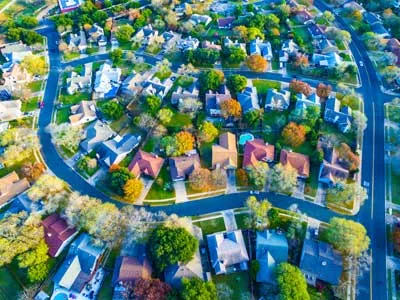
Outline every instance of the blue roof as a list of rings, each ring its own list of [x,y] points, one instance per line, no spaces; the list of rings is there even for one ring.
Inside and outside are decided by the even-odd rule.
[[[104,96],[105,99],[115,98],[117,95],[119,88],[119,84],[116,84],[112,83],[112,87]]]
[[[76,8],[80,6],[81,5],[81,1],[79,0],[58,0],[58,1],[60,8],[62,11],[67,10],[71,10]]]

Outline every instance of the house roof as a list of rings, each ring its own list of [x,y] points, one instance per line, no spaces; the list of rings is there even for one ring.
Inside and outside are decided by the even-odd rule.
[[[349,175],[349,171],[345,167],[339,160],[337,151],[334,147],[322,146],[321,147],[324,153],[324,159],[322,163],[320,172],[319,176],[320,180],[327,181],[330,183],[334,183],[340,180],[346,180]]]
[[[49,249],[48,252],[50,256],[55,257],[60,249],[63,245],[71,236],[75,235],[77,231],[73,227],[68,225],[65,219],[59,216],[58,214],[54,213],[43,220],[42,223],[44,229],[45,235],[45,240],[47,245]]]
[[[309,176],[310,163],[309,156],[294,152],[289,151],[285,149],[281,149],[280,159],[280,163],[284,166],[289,165],[296,169],[298,173],[298,176],[306,177],[310,177]]]
[[[85,120],[91,121],[96,118],[96,113],[95,102],[93,101],[81,101],[79,104],[71,106],[70,110],[72,115],[69,116],[70,123],[73,124],[79,123],[81,121],[85,122]]]
[[[279,109],[287,109],[290,103],[290,92],[286,90],[282,90],[278,92],[276,89],[269,89],[266,96],[266,101],[265,105],[266,109],[268,107],[274,109],[274,108]]]
[[[79,0],[58,0],[59,5],[61,12],[67,12],[77,8],[81,5],[81,1]]]
[[[109,126],[98,120],[89,125],[86,129],[86,136],[85,140],[81,142],[81,146],[85,151],[89,152],[92,150],[102,142],[106,141],[107,140],[112,137],[115,133]]]
[[[200,158],[198,154],[197,153],[178,157],[170,157],[169,161],[171,176],[173,180],[177,180],[183,178],[190,175],[194,169],[196,169],[200,167],[201,166],[200,162]]]
[[[146,256],[144,251],[140,256],[136,257],[124,256],[119,256],[116,260],[112,281],[113,286],[119,283],[132,283],[139,279],[150,279],[152,271],[151,265],[149,260]]]
[[[16,119],[22,116],[21,108],[22,104],[23,103],[19,100],[11,100],[7,101],[0,101],[0,122],[9,121],[15,120]]]
[[[252,141],[247,141],[244,148],[243,164],[243,168],[247,168],[246,167],[255,165],[257,162],[262,161],[270,161],[274,160],[274,154],[275,148],[273,145],[269,145],[265,143],[262,139],[255,139]]]
[[[207,92],[205,96],[206,108],[207,111],[216,110],[220,109],[220,105],[223,101],[228,100],[232,98],[229,89],[225,86],[227,85],[221,85],[217,92],[209,91]]]
[[[120,155],[128,154],[130,152],[139,145],[140,139],[141,141],[141,136],[135,135],[127,134],[122,137],[117,134],[113,139],[106,141],[101,144],[100,154],[104,162],[110,167]]]
[[[243,113],[246,113],[252,110],[259,109],[260,109],[256,87],[251,86],[247,86],[243,91],[244,92],[237,93],[237,98],[241,105]]]
[[[352,117],[352,113],[350,108],[346,106],[340,108],[340,102],[336,97],[330,96],[327,100],[325,106],[324,120],[331,123],[336,124],[338,127],[342,132],[346,132],[351,126]]]
[[[137,177],[143,174],[149,176],[153,178],[157,177],[164,163],[164,159],[152,153],[144,152],[146,151],[139,150],[131,162],[128,167],[129,171],[133,173]]]
[[[228,17],[224,18],[219,18],[217,19],[217,23],[219,27],[224,27],[231,26],[234,21],[235,21],[235,17]]]
[[[0,206],[6,203],[13,198],[24,191],[29,188],[30,184],[26,178],[20,179],[18,175],[15,171],[12,172],[0,178]]]
[[[236,136],[230,132],[226,132],[219,136],[219,145],[212,145],[212,165],[214,169],[218,165],[223,168],[237,168],[237,157]]]
[[[342,263],[342,256],[332,248],[332,246],[324,242],[319,241],[311,239],[305,239],[304,241],[300,264],[300,269],[304,272],[309,273],[315,275],[318,279],[331,284],[336,285],[339,283],[343,268]]]

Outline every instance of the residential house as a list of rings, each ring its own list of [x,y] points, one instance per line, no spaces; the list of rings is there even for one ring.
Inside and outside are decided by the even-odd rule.
[[[32,48],[20,42],[14,42],[16,43],[5,44],[7,45],[0,46],[0,51],[6,62],[2,66],[2,70],[4,71],[8,71],[8,69],[12,67],[12,65],[16,63],[20,63],[25,57],[32,54]]]
[[[278,110],[280,111],[288,109],[288,108],[290,104],[290,92],[287,90],[283,90],[283,89],[278,92],[278,90],[274,89],[269,89],[266,96],[265,107],[266,110]]]
[[[78,52],[83,53],[86,51],[87,47],[87,42],[85,32],[82,30],[80,30],[79,34],[74,33],[70,33],[67,40],[68,44],[68,49],[71,51],[80,51]]]
[[[187,38],[181,39],[177,42],[177,46],[180,51],[184,52],[190,50],[196,50],[198,47],[200,43],[198,39],[190,36]]]
[[[218,18],[217,20],[218,28],[221,29],[232,29],[233,23],[235,21],[235,17],[227,17],[225,18]]]
[[[33,201],[28,197],[27,193],[21,193],[12,200],[12,202],[7,205],[7,209],[3,210],[0,214],[0,220],[2,220],[13,214],[17,214],[21,212],[25,212],[29,215],[32,212],[40,212],[43,208],[43,202],[41,201]]]
[[[177,157],[171,157],[169,160],[170,171],[171,177],[173,181],[178,181],[185,180],[188,175],[189,177],[191,173],[196,169],[201,167],[200,161],[200,157],[199,156],[195,150],[192,151],[183,156]]]
[[[267,61],[271,61],[273,57],[272,48],[270,42],[267,41],[267,42],[264,41],[258,37],[257,38],[257,39],[251,41],[249,47],[249,51],[250,55],[258,54],[264,57]]]
[[[87,153],[89,153],[93,150],[103,142],[109,139],[113,136],[115,135],[115,133],[109,126],[102,122],[98,120],[93,123],[92,123],[86,128],[85,133],[85,139],[80,143],[80,147]]]
[[[223,41],[224,48],[225,47],[233,47],[242,49],[244,53],[247,53],[246,48],[246,44],[244,43],[239,43],[237,40],[233,41],[228,37],[225,37]]]
[[[137,32],[133,38],[134,41],[142,43],[142,45],[149,45],[153,43],[155,39],[159,36],[159,34],[158,30],[154,30],[151,24],[148,24],[137,31]]]
[[[372,12],[367,12],[366,10],[363,14],[363,21],[364,21],[369,25],[371,26],[375,24],[382,23],[380,16]]]
[[[305,277],[308,284],[315,286],[319,280],[333,285],[337,285],[340,283],[340,279],[343,269],[342,257],[340,253],[334,250],[332,246],[324,242],[312,239],[305,239],[304,241],[300,263],[300,268]]]
[[[98,46],[101,48],[105,48],[107,45],[107,39],[105,35],[103,35],[99,37],[98,42]]]
[[[343,3],[343,8],[346,9],[348,9],[352,11],[361,11],[359,12],[364,13],[365,11],[364,7],[358,3],[354,1],[349,1],[351,2],[348,2],[344,4]]]
[[[239,102],[241,106],[243,114],[247,114],[246,113],[254,110],[258,110],[260,109],[256,86],[247,86],[242,92],[238,93],[237,94],[237,99]]]
[[[219,45],[214,43],[216,42],[213,41],[211,42],[207,40],[204,40],[201,45],[202,48],[214,50],[219,51],[221,51],[222,47]]]
[[[82,101],[78,104],[70,107],[71,115],[69,116],[69,120],[71,124],[71,125],[75,126],[80,125],[87,123],[88,123],[97,119],[95,103],[94,101]]]
[[[382,23],[376,23],[372,25],[371,24],[371,29],[379,38],[384,39],[389,39],[391,38],[391,34],[389,32],[384,26]]]
[[[199,90],[197,82],[195,82],[188,87],[186,88],[179,86],[176,91],[173,92],[171,96],[171,103],[175,105],[181,103],[183,100],[188,99],[199,99]]]
[[[131,162],[128,167],[129,171],[137,177],[144,175],[151,177],[154,179],[157,177],[164,163],[164,159],[152,153],[144,152],[146,151],[139,150],[136,154]]]
[[[82,1],[80,0],[58,0],[58,2],[61,13],[66,13],[74,10],[80,7],[82,3]]]
[[[113,34],[110,40],[111,45],[111,49],[112,51],[118,48],[119,48],[120,45],[118,40]]]
[[[237,155],[236,136],[230,132],[226,132],[219,136],[219,144],[212,145],[212,168],[235,169],[237,168]]]
[[[394,38],[393,38],[389,40],[386,45],[386,49],[395,55],[397,59],[396,61],[396,65],[399,66],[400,66],[400,42],[398,39]],[[3,76],[4,78],[4,75]]]
[[[48,247],[48,254],[52,257],[58,257],[65,248],[73,239],[78,233],[76,229],[69,225],[68,225],[66,220],[56,213],[53,213],[47,217],[41,222],[44,230],[45,241]]]
[[[276,283],[276,279],[275,272],[277,266],[282,263],[287,262],[288,258],[288,243],[286,237],[284,233],[280,231],[270,230],[266,230],[262,231],[257,231],[256,242],[256,258],[259,263],[260,268],[256,276],[256,282]]]
[[[305,115],[307,108],[313,106],[320,107],[320,97],[315,93],[312,94],[307,97],[303,93],[299,93],[298,95],[297,93],[297,98],[296,103],[295,110],[299,116],[305,116]]]
[[[32,76],[27,72],[23,70],[19,63],[14,63],[16,64],[12,64],[11,68],[8,69],[8,71],[4,71],[2,76],[3,78],[3,83],[1,88],[6,91],[10,95],[14,92],[20,90],[22,86],[23,85],[24,85],[32,80]],[[8,101],[8,99],[10,98],[6,97]]]
[[[133,71],[132,70],[132,74],[130,75],[123,81],[120,89],[122,94],[134,96],[139,95],[142,91],[143,87],[142,86],[144,81],[149,80],[150,77],[153,76],[153,72],[149,71],[148,71],[141,73]]]
[[[328,185],[329,186],[335,185],[336,183],[346,181],[349,176],[349,171],[343,163],[338,156],[338,152],[334,147],[326,145],[320,143],[319,148],[323,150],[324,156],[323,161],[320,168],[319,175],[319,181]]]
[[[18,175],[15,171],[12,172],[0,178],[0,207],[1,207],[7,203],[15,197],[20,194],[26,190],[30,187],[30,185],[27,179],[25,178],[20,179]]]
[[[336,45],[331,41],[328,39],[325,38],[318,40],[316,44],[316,47],[321,54],[327,54],[333,52],[338,52],[338,49]]]
[[[166,96],[173,85],[173,80],[172,82],[171,78],[167,78],[162,81],[157,77],[153,75],[153,79],[147,80],[142,84],[142,94],[145,96],[152,95],[157,96],[162,99]]]
[[[333,68],[339,66],[343,61],[342,56],[341,58],[337,52],[330,52],[326,54],[322,54],[314,53],[312,56],[312,60],[315,65],[321,67]]]
[[[261,139],[255,139],[251,141],[247,141],[244,148],[243,163],[243,169],[246,169],[248,167],[253,166],[259,162],[270,162],[274,161],[275,149],[274,145],[270,145],[266,143]]]
[[[105,62],[96,73],[96,76],[94,86],[95,98],[106,98],[104,99],[113,98],[116,96],[121,83],[120,81],[121,73],[121,68],[112,68],[112,64]]]
[[[236,7],[233,3],[220,1],[214,1],[211,3],[210,10],[210,11],[218,15],[224,16],[228,17],[233,15],[235,11],[235,7]]]
[[[212,18],[210,16],[206,15],[192,14],[189,20],[194,26],[200,25],[198,24],[203,24],[204,26],[208,26],[208,25],[212,20]]]
[[[325,106],[324,120],[329,123],[335,124],[341,132],[346,133],[351,129],[352,115],[351,107],[345,106],[341,108],[340,101],[336,97],[330,96],[327,100]]]
[[[242,232],[241,230],[237,230],[229,232],[221,232],[207,235],[207,242],[210,255],[211,265],[217,275],[229,273],[234,272],[240,270],[248,270],[248,265],[249,257],[246,248]]]
[[[114,164],[118,164],[134,149],[139,146],[141,139],[141,135],[135,135],[127,134],[122,137],[120,135],[116,135],[113,139],[108,140],[101,143],[99,153],[102,161],[109,167]]]
[[[104,37],[104,29],[98,25],[97,24],[93,24],[89,30],[87,31],[88,35],[88,37],[87,41],[91,43],[98,43],[101,37]]]
[[[4,122],[0,123],[0,133],[2,133],[9,129],[9,122]]]
[[[221,110],[220,106],[222,102],[231,99],[232,97],[228,88],[224,85],[222,85],[218,90],[217,92],[209,91],[205,94],[205,96],[206,110],[209,116],[214,117],[220,117],[221,115]]]
[[[309,156],[284,149],[282,149],[280,155],[280,162],[284,167],[288,165],[297,170],[298,176],[300,178],[305,179],[309,177],[310,171],[310,161]]]
[[[21,118],[23,114],[21,111],[22,102],[19,100],[11,100],[7,101],[0,101],[0,122],[10,121],[15,120]]]
[[[295,12],[295,17],[297,21],[305,25],[308,24],[313,23],[313,15],[305,8],[302,9]]]
[[[292,40],[294,39],[288,39],[283,42],[281,49],[279,53],[279,61],[282,63],[287,63],[290,57],[294,57],[297,55],[299,48],[299,46]]]
[[[178,41],[180,38],[180,34],[178,34],[172,31],[167,31],[162,34],[164,41],[164,42],[162,46],[164,50],[168,51],[172,49],[176,46]]]
[[[325,38],[325,30],[326,28],[324,26],[313,23],[307,27],[308,31],[313,39],[320,39]]]
[[[67,256],[53,278],[53,282],[55,283],[55,288],[60,287],[72,292],[80,293],[88,282],[91,280],[98,267],[99,261],[104,252],[105,249],[94,245],[91,237],[87,234],[81,234],[76,240],[72,242]]]
[[[84,69],[82,74],[79,74],[75,72],[71,72],[70,76],[68,77],[66,82],[67,86],[67,94],[72,95],[79,91],[80,92],[86,91],[90,91],[91,90],[92,80],[92,63],[88,63],[84,65]]]

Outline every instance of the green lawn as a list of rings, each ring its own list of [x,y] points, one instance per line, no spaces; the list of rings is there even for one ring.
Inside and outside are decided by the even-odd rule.
[[[96,299],[101,300],[107,300],[112,299],[113,291],[112,282],[112,275],[114,275],[110,272],[108,272],[105,278],[102,286],[98,294]]]
[[[113,121],[110,125],[111,129],[118,133],[119,132],[127,126],[129,122],[129,120],[128,116],[124,114],[119,120]]]
[[[315,197],[317,192],[318,186],[319,173],[320,169],[320,165],[318,164],[311,163],[310,170],[310,175],[309,182],[306,183],[305,190],[305,194],[310,196]]]
[[[193,224],[201,228],[202,230],[203,235],[206,235],[211,234],[217,232],[225,231],[226,229],[224,221],[224,219],[221,215],[221,217],[216,218],[203,221],[194,221]]]
[[[63,107],[65,108],[58,109],[56,113],[56,123],[59,124],[67,122],[69,122],[70,108],[68,107]]]
[[[38,103],[39,98],[37,97],[33,97],[27,101],[23,101],[22,104],[21,111],[24,112],[35,111],[33,110],[37,109]]]
[[[171,71],[167,72],[156,72],[154,75],[154,76],[159,78],[160,80],[161,81],[162,81],[170,77],[172,73]]]
[[[67,92],[63,89],[59,97],[59,101],[63,104],[68,105],[74,105],[80,102],[80,101],[87,100],[87,101],[91,99],[91,95],[88,93],[79,93],[79,92],[72,95],[67,94]]]
[[[155,137],[149,137],[145,145],[143,146],[143,150],[147,152],[155,152],[155,150],[159,142],[159,138]]]
[[[0,293],[1,299],[18,299],[18,294],[22,291],[21,287],[17,282],[12,276],[9,270],[4,267],[0,269]]]
[[[154,182],[149,192],[146,197],[147,200],[153,200],[173,198],[175,197],[175,190],[173,189],[172,182],[169,171],[166,166],[163,166],[158,177],[157,178]],[[168,189],[166,185],[170,185]]]
[[[86,53],[89,55],[96,53],[99,51],[99,47],[95,46],[93,47],[91,47],[87,48]]]
[[[189,115],[177,112],[178,113],[175,113],[172,119],[168,124],[167,127],[170,131],[175,132],[177,132],[183,129],[183,127],[184,127],[191,124],[192,122],[192,120]]]
[[[272,88],[277,89],[279,90],[281,87],[281,83],[276,81],[267,80],[261,79],[254,79],[253,82],[253,86],[255,86],[259,95],[266,95],[268,90]]]
[[[43,80],[35,80],[37,81],[33,81],[27,84],[27,86],[31,91],[32,92],[36,92],[40,91],[42,86]]]
[[[247,272],[236,272],[236,273],[221,275],[217,275],[212,277],[213,281],[216,285],[221,284],[227,285],[233,292],[229,300],[251,299],[253,297],[249,297],[250,289],[250,278],[249,280],[250,274]]]
[[[250,227],[248,226],[249,214],[247,213],[243,213],[239,214],[236,214],[235,217],[238,228],[243,229],[247,229]]]
[[[232,30],[228,29],[221,29],[217,27],[213,27],[208,30],[206,35],[205,36],[205,37],[210,38],[215,38],[228,36],[228,37],[232,35]]]
[[[211,167],[212,161],[212,145],[214,144],[213,142],[207,143],[203,142],[200,147],[199,150],[202,163],[203,166],[208,168]]]
[[[67,61],[75,59],[80,57],[80,53],[78,52],[64,52],[63,57],[65,61]]]
[[[400,175],[394,174],[396,173],[392,170],[391,174],[391,178],[392,182],[391,181],[392,197],[392,202],[398,204],[400,204]]]

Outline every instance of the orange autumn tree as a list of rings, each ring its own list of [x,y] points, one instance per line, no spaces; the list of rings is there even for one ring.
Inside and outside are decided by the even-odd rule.
[[[336,149],[338,153],[338,157],[341,159],[341,163],[345,165],[345,167],[349,169],[351,171],[356,171],[358,168],[360,164],[360,157],[355,154],[351,149],[350,146],[345,143],[341,143]]]
[[[242,113],[242,109],[240,104],[237,100],[231,99],[221,102],[221,106],[220,104],[222,116],[226,119],[232,116],[235,120],[236,119],[240,118]]]
[[[304,143],[306,139],[306,131],[304,127],[293,122],[291,122],[285,126],[282,132],[281,136],[283,140],[283,143],[292,147],[298,147]]]
[[[193,135],[190,132],[186,131],[182,131],[176,134],[176,145],[177,153],[183,154],[187,152],[188,151],[193,150],[195,139]]]
[[[332,87],[330,85],[326,85],[323,83],[319,83],[316,89],[316,91],[317,95],[321,98],[327,98],[330,94],[332,90]]]
[[[306,96],[309,96],[312,92],[310,85],[300,80],[297,80],[295,79],[291,81],[289,87],[292,92],[298,93],[302,93]]]
[[[257,54],[247,57],[246,64],[247,65],[249,69],[255,72],[263,72],[266,70],[267,66],[267,62],[261,55]]]

